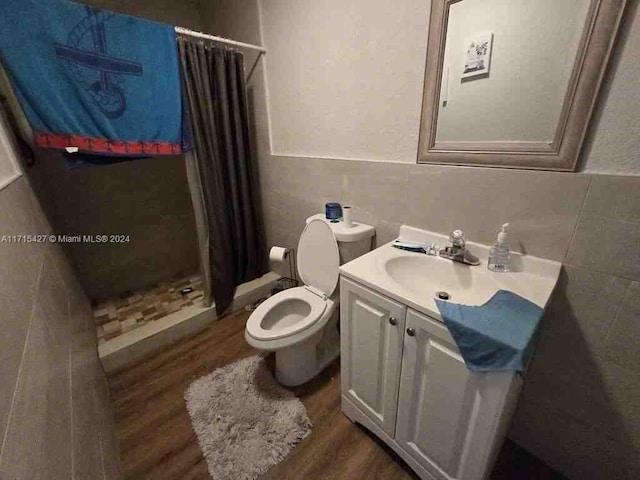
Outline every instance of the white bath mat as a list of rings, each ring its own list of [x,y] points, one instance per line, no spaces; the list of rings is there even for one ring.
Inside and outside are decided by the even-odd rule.
[[[244,480],[255,479],[283,459],[295,445],[311,432],[311,423],[302,402],[275,381],[260,356],[252,356],[221,368],[194,381],[185,392],[186,405],[202,451],[207,462],[210,475],[215,480]]]

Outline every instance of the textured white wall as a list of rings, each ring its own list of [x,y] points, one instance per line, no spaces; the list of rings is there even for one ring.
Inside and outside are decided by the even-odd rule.
[[[272,154],[307,157],[374,160],[394,162],[416,162],[416,157],[430,4],[429,0],[391,2],[355,0],[347,2],[336,0],[260,0],[264,42],[269,48],[266,62]],[[617,48],[624,47],[622,52],[617,52],[613,80],[605,102],[600,102],[601,116],[590,133],[594,136],[581,161],[582,169],[591,172],[640,175],[640,81],[640,63],[636,60],[640,47],[640,22],[633,7],[626,14],[635,19],[627,25],[628,36]]]
[[[264,42],[268,48],[267,70],[272,147],[273,154],[285,155],[409,162],[416,162],[430,2],[426,0],[391,2],[387,0],[360,1],[326,0],[268,0],[261,3]]]
[[[634,8],[628,9],[629,17],[626,22],[621,41],[617,48],[623,47],[621,51],[617,51],[614,60],[610,66],[610,79],[603,94],[604,105],[599,114],[599,122],[595,124],[594,135],[590,151],[586,151],[585,172],[640,175],[640,64],[638,57],[640,50],[640,16],[637,11],[637,1]]]
[[[437,141],[517,141],[550,142],[554,136],[578,45],[583,31],[590,0],[466,0],[452,5],[449,15],[444,65],[449,67],[448,99],[446,107],[441,106],[438,118]],[[466,57],[467,42],[476,35],[491,31],[494,36],[489,77],[461,78]]]

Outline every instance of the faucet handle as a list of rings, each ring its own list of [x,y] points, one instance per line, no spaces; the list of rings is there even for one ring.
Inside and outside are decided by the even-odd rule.
[[[466,242],[465,243],[464,233],[463,231],[459,229],[454,229],[450,234],[449,239],[452,244],[453,245],[459,247],[464,247]]]

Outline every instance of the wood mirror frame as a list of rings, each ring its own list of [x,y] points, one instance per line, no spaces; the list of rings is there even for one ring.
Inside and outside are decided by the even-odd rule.
[[[436,131],[447,27],[450,6],[463,0],[432,0],[423,99],[418,156],[418,163],[428,163],[567,171],[575,169],[588,125],[625,6],[627,0],[591,0],[580,42],[564,99],[554,137],[551,143],[543,142],[536,143],[508,142],[462,142],[449,148],[443,148],[436,143]]]

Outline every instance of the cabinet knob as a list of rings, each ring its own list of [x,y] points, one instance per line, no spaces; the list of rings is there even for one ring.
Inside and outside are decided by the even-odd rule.
[[[397,319],[394,317],[389,317],[389,322],[392,326],[396,326],[397,324]]]
[[[409,336],[415,336],[415,329],[410,327],[406,329],[406,331]]]

